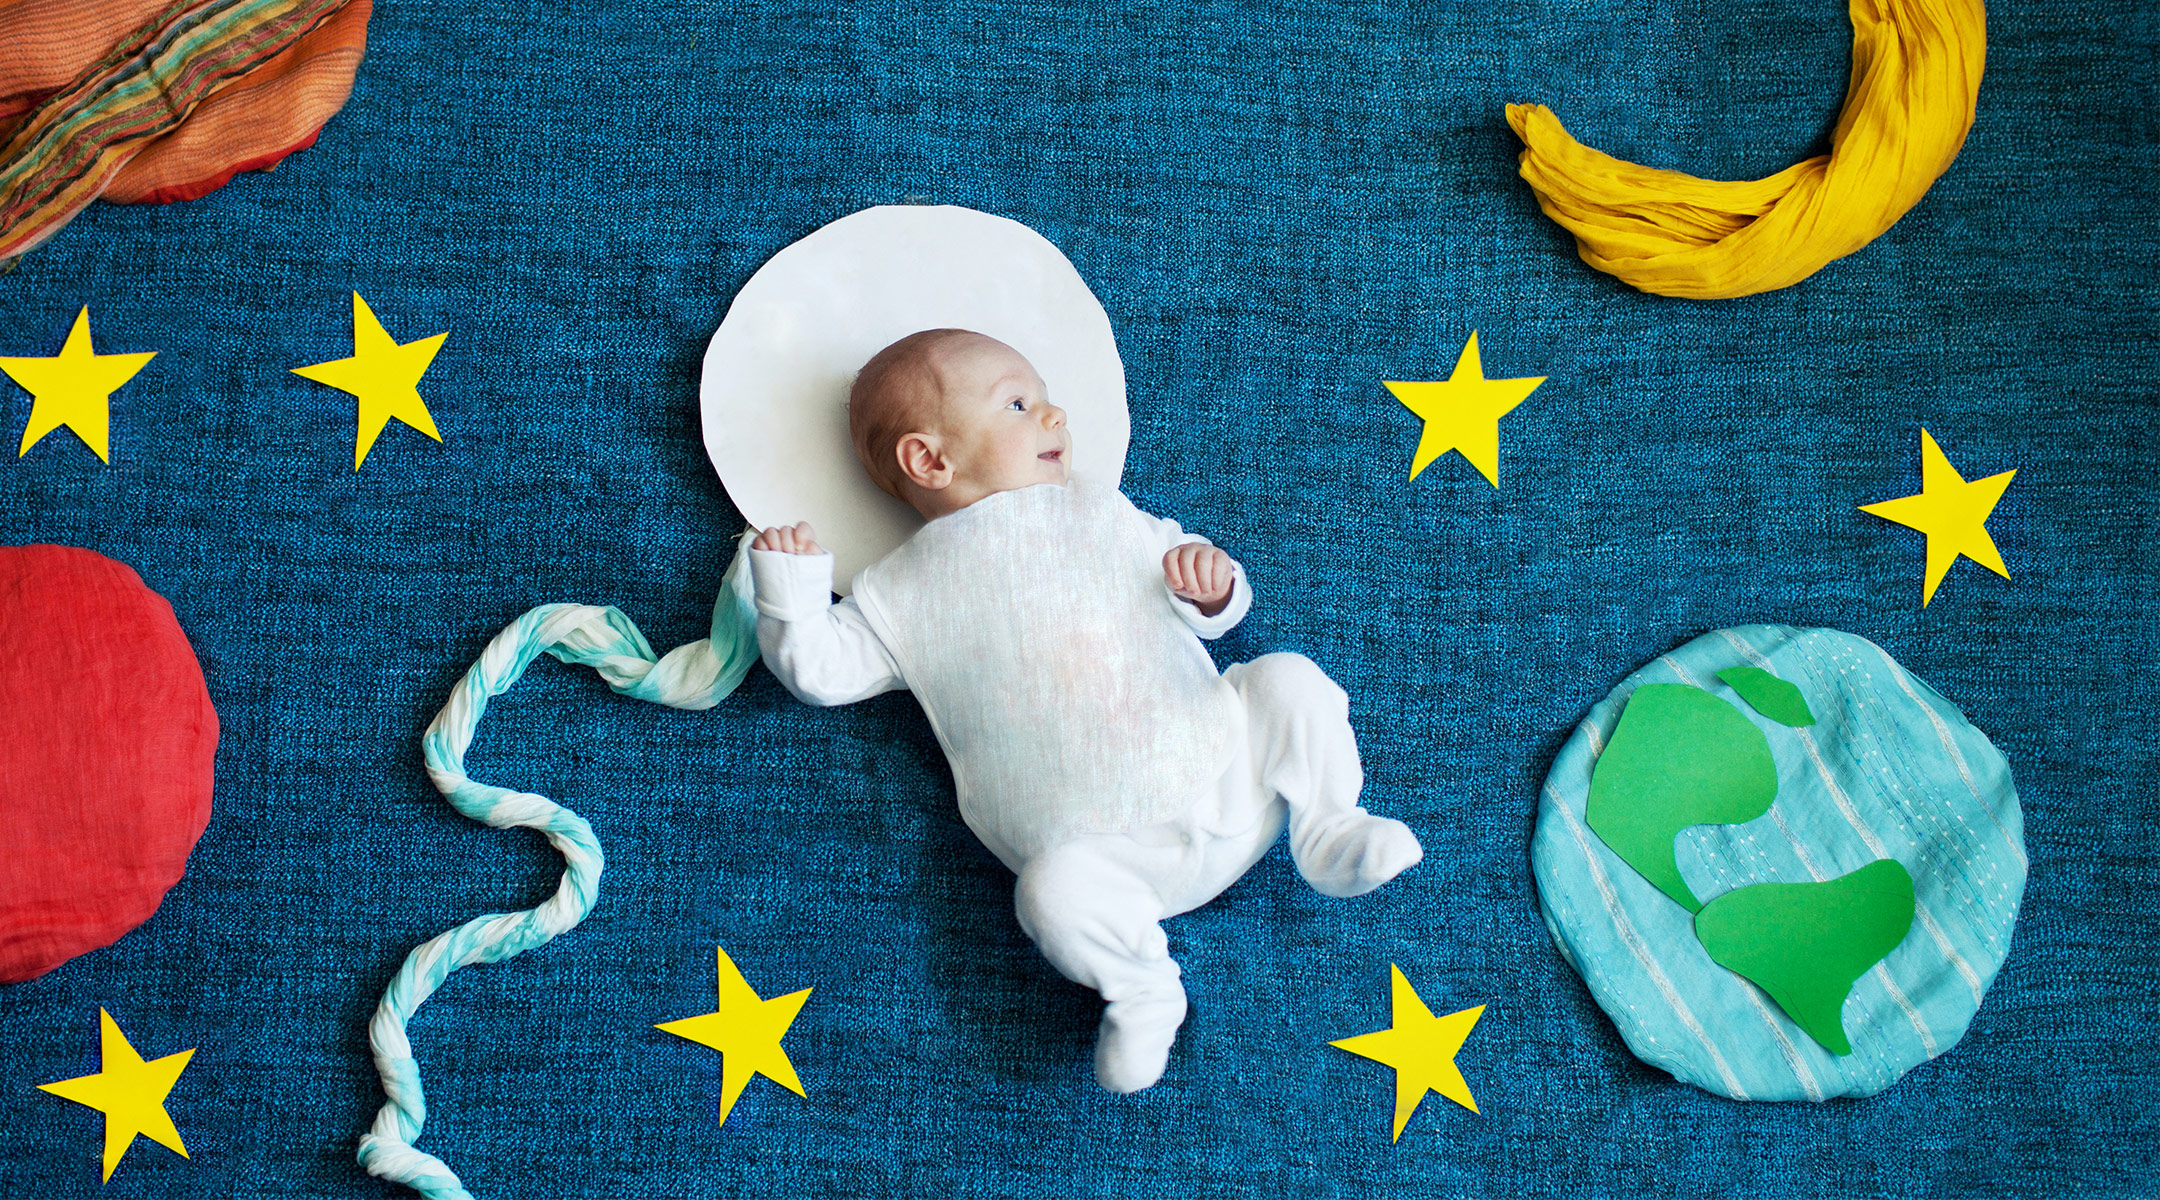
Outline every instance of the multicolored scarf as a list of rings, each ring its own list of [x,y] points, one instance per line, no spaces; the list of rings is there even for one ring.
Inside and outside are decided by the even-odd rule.
[[[240,171],[266,168],[310,144],[348,96],[364,47],[371,0],[40,0],[32,5],[0,2],[0,264],[48,239],[94,199],[158,203],[199,197],[221,186]]]

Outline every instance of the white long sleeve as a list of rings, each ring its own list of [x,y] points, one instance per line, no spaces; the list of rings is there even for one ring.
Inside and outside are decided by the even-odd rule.
[[[1243,567],[1233,559],[1233,578],[1232,593],[1226,606],[1213,617],[1204,616],[1194,603],[1171,592],[1166,580],[1164,591],[1181,618],[1203,639],[1212,640],[1220,637],[1238,624],[1250,610],[1251,590]],[[1154,526],[1154,533],[1159,543],[1156,552],[1159,557],[1179,545],[1193,543],[1214,545],[1207,537],[1184,532],[1177,521],[1142,513]]]
[[[833,554],[801,555],[754,549],[750,553],[758,611],[758,638],[764,664],[800,701],[821,707],[848,704],[892,690],[906,690],[907,685],[892,654],[878,638],[852,599],[832,603]]]

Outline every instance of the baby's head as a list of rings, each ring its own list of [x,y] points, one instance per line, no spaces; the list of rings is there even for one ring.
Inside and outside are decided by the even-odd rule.
[[[911,334],[879,351],[861,370],[849,396],[849,424],[855,449],[866,471],[882,490],[904,501],[928,519],[952,513],[990,495],[1044,483],[1063,484],[1070,478],[1071,447],[1063,410],[1049,403],[1045,384],[1025,357],[998,340],[963,329],[938,329]]]

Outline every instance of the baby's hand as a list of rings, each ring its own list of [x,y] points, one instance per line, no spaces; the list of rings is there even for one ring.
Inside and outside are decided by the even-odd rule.
[[[792,554],[805,555],[815,555],[825,553],[814,539],[814,530],[806,521],[792,526],[777,526],[763,530],[752,543],[752,549],[781,551]]]
[[[1167,585],[1173,593],[1193,602],[1204,616],[1215,617],[1225,608],[1231,596],[1234,579],[1232,558],[1216,546],[1193,542],[1176,546],[1165,555],[1163,563]]]

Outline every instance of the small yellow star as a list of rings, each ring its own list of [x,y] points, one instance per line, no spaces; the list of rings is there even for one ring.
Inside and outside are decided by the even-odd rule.
[[[1922,490],[1920,494],[1859,507],[1863,511],[1923,532],[1927,536],[1923,608],[1930,602],[1944,576],[1961,554],[2007,579],[2010,575],[1984,524],[2016,474],[2015,469],[1967,482],[1948,460],[1928,431],[1922,429]]]
[[[104,461],[109,463],[109,402],[111,393],[129,380],[155,356],[155,352],[98,355],[93,350],[87,306],[81,309],[58,356],[46,358],[0,357],[0,369],[33,395],[33,409],[20,443],[19,458],[55,428],[66,426]]]
[[[1331,1046],[1386,1064],[1397,1072],[1393,1140],[1398,1140],[1409,1119],[1427,1091],[1435,1091],[1476,1113],[1476,1102],[1453,1060],[1484,1010],[1484,1004],[1435,1018],[1397,966],[1392,965],[1392,1028],[1332,1042]]]
[[[724,1057],[719,1119],[721,1126],[753,1076],[762,1074],[801,1096],[807,1095],[780,1043],[813,989],[807,988],[768,1000],[759,998],[723,949],[716,948],[718,985],[716,1012],[659,1024],[654,1027],[720,1051]]]
[[[116,1166],[137,1134],[146,1136],[185,1157],[189,1155],[163,1103],[195,1051],[190,1049],[146,1062],[132,1047],[112,1017],[100,1008],[102,1073],[37,1086],[43,1090],[105,1113],[103,1180],[109,1181]]]
[[[437,441],[443,441],[416,387],[447,337],[447,332],[400,345],[385,330],[359,293],[353,293],[354,353],[352,357],[293,369],[293,373],[352,394],[358,399],[354,468],[357,472],[386,422],[393,417]]]
[[[1476,332],[1472,333],[1449,379],[1443,382],[1411,382],[1383,381],[1384,386],[1424,424],[1409,476],[1413,480],[1433,461],[1453,448],[1498,488],[1498,422],[1543,383],[1546,377],[1494,380],[1484,378]]]

